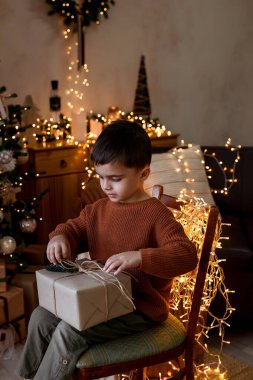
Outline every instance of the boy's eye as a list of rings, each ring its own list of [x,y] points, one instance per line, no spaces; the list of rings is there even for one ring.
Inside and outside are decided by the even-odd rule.
[[[121,181],[122,178],[120,177],[111,177],[111,180],[115,182],[117,182]],[[104,179],[104,177],[100,175],[99,174],[99,179],[102,180]]]
[[[112,181],[117,182],[121,181],[121,178],[119,177],[112,177]]]

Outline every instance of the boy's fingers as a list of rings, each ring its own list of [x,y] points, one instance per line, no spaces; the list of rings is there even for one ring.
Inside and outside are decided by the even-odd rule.
[[[61,249],[61,253],[62,259],[66,259],[70,257],[70,249],[68,245],[64,244],[65,245],[62,245]]]
[[[122,265],[118,267],[118,268],[114,273],[114,275],[116,275],[123,271],[124,269],[123,263]]]
[[[48,256],[49,261],[55,264],[58,262],[60,262],[64,256],[63,255],[62,251],[62,247],[58,245],[53,245],[48,248],[47,258]]]
[[[104,265],[104,270],[107,272],[111,272],[117,268],[121,265],[121,260],[120,262],[119,258],[114,257],[113,259],[109,260],[109,262],[106,262],[105,267]]]
[[[56,264],[57,262],[56,257],[55,259],[54,248],[52,247],[51,246],[47,253],[47,257],[49,261],[50,262]]]

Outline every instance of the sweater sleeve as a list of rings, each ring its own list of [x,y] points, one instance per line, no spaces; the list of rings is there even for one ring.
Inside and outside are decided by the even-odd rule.
[[[155,236],[157,244],[156,248],[146,248],[140,250],[142,258],[141,266],[140,269],[146,273],[158,277],[168,279],[181,275],[193,270],[196,267],[198,259],[195,245],[189,240],[185,233],[181,224],[176,221],[172,213],[167,208],[159,215],[159,219],[155,224]]]
[[[80,214],[77,218],[66,220],[68,222],[57,225],[54,231],[49,234],[49,239],[51,239],[57,235],[64,235],[68,238],[71,248],[71,253],[73,257],[87,248],[87,240],[88,242],[87,233],[87,218],[86,209],[83,209]]]

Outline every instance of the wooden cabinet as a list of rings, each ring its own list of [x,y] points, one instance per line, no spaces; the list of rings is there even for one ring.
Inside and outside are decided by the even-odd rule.
[[[81,183],[86,177],[84,170],[85,166],[84,161],[84,154],[82,146],[70,145],[62,141],[59,143],[48,143],[44,145],[38,144],[29,148],[29,161],[26,168],[30,173],[36,173],[36,177],[32,180],[27,181],[24,185],[20,197],[23,199],[37,196],[46,189],[49,189],[42,199],[37,210],[37,215],[44,219],[38,222],[36,234],[36,243],[48,243],[48,234],[54,229],[57,224],[64,222],[68,219],[76,216],[78,208],[78,199],[81,193]]]

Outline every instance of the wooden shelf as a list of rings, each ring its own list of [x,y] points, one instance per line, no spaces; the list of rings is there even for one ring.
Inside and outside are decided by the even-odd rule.
[[[151,141],[152,147],[154,151],[159,150],[168,150],[178,145],[177,141],[179,134],[172,134],[168,136],[155,137],[151,137]]]

